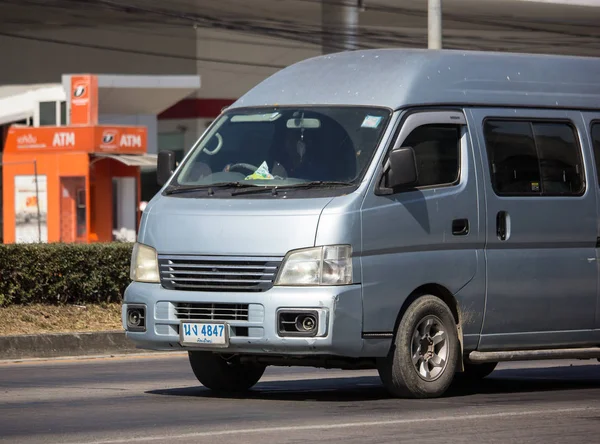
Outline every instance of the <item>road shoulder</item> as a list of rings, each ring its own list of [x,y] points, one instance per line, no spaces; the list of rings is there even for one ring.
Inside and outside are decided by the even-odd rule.
[[[12,360],[17,359],[40,358],[70,357],[77,356],[138,353],[148,353],[149,350],[137,349],[133,343],[126,338],[124,330],[112,330],[97,332],[38,334],[26,335],[0,336],[0,360]]]

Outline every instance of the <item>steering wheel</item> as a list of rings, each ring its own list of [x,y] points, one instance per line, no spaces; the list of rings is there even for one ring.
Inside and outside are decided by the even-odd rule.
[[[251,171],[252,172],[254,172],[259,168],[255,166],[247,163],[237,163],[229,166],[229,171],[234,170],[232,169],[237,168],[239,167],[247,169]]]

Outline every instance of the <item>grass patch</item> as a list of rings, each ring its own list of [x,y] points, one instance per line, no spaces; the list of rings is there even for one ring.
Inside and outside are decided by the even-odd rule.
[[[89,304],[84,306],[72,305],[46,305],[42,304],[22,305],[12,305],[5,307],[0,307],[0,336],[47,333],[90,332],[113,330],[123,330],[121,323],[121,303],[107,303],[105,304]]]

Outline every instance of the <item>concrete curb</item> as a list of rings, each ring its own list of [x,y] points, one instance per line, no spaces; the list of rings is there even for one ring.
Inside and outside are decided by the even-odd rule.
[[[44,334],[32,335],[0,336],[0,360],[35,358],[69,357],[78,356],[116,354],[141,353],[148,353],[150,350],[137,349],[133,343],[126,338],[124,331],[105,331],[99,332]]]

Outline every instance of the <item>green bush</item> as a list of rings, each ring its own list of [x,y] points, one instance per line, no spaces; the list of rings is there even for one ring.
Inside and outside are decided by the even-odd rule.
[[[120,302],[126,287],[129,283],[129,269],[133,244],[127,243],[68,244],[20,244],[0,245],[0,305],[41,303],[46,304],[79,304]]]

